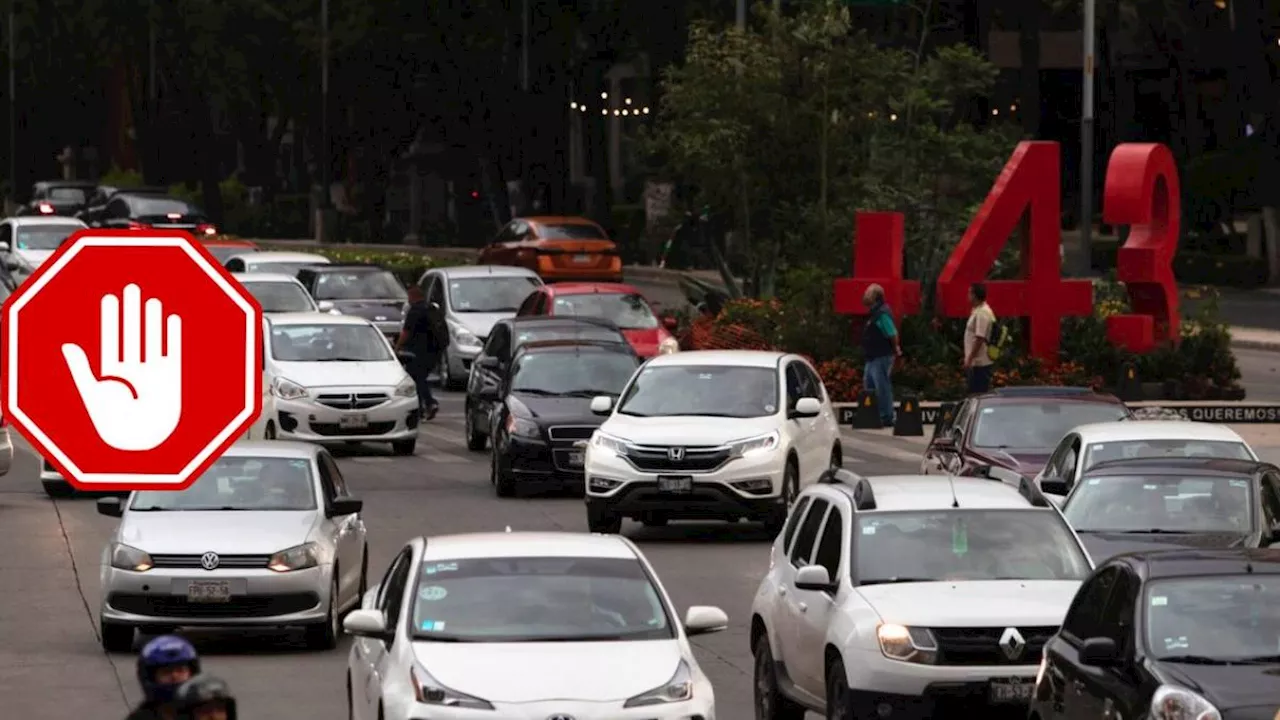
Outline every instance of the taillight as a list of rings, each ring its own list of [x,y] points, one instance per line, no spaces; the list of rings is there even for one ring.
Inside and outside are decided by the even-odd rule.
[[[208,236],[212,236],[217,234],[217,230],[215,226],[210,224],[201,224],[196,227],[196,233]]]
[[[51,204],[47,203],[38,203],[38,211],[42,214],[52,214],[55,212],[54,208]]]

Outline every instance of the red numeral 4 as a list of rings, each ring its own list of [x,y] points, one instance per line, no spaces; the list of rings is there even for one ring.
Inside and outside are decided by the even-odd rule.
[[[1164,342],[1177,343],[1180,337],[1177,287],[1172,268],[1180,233],[1180,189],[1177,171],[1172,154],[1165,145],[1132,143],[1118,146],[1113,152],[1108,165],[1104,192],[1103,217],[1107,224],[1130,226],[1129,236],[1117,255],[1117,275],[1127,288],[1132,313],[1107,318],[1108,337],[1115,344],[1135,352],[1145,352]]]

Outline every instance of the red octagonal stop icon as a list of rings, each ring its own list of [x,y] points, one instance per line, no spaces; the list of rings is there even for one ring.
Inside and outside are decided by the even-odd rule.
[[[189,236],[179,232],[81,230],[69,238],[4,304],[0,351],[3,362],[2,402],[4,415],[77,489],[94,491],[188,488],[257,418],[261,410],[262,312],[256,301]]]

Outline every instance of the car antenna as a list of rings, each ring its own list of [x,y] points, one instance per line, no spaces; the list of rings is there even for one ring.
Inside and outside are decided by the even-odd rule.
[[[954,476],[948,473],[948,479],[950,488],[953,498],[953,503],[952,508],[961,508],[957,498],[954,485]]]

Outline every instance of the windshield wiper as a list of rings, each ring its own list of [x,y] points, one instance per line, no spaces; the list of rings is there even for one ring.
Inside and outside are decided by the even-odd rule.
[[[1232,662],[1241,662],[1261,664],[1269,664],[1280,663],[1280,655],[1260,655],[1258,656],[1253,656],[1232,660]]]
[[[602,396],[617,397],[618,393],[606,390],[586,389],[570,390],[562,394],[566,396],[579,397],[589,397]]]
[[[1118,534],[1156,534],[1179,535],[1195,534],[1190,531],[1171,530],[1156,528],[1151,529],[1131,530],[1109,531],[1101,531],[1104,532],[1110,532]]]
[[[561,396],[563,393],[554,392],[537,388],[513,388],[512,392],[532,395],[549,397],[554,396]]]
[[[495,642],[492,640],[477,638],[469,638],[456,635],[449,635],[433,632],[429,633],[414,633],[414,640],[433,642],[450,643],[468,643]]]
[[[314,362],[375,362],[375,360],[371,360],[367,358],[353,357],[329,357],[331,358],[326,358],[314,360]]]
[[[936,582],[937,578],[903,577],[893,577],[891,578],[884,578],[865,580],[860,581],[858,584],[864,586],[869,585],[906,583],[931,582]]]
[[[1236,661],[1218,658],[1213,658],[1205,656],[1193,655],[1179,655],[1175,656],[1168,656],[1157,658],[1161,661],[1190,664],[1213,665],[1229,665]]]
[[[514,312],[518,311],[519,307],[497,307],[495,308],[469,308],[464,310],[460,309],[455,311],[461,313],[487,313],[510,312]]]
[[[627,640],[628,636],[616,635],[597,635],[582,634],[578,635],[547,636],[531,637],[523,640],[520,642],[610,642]]]

